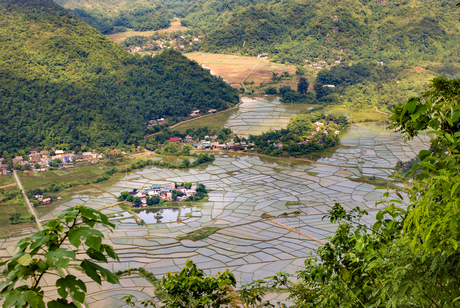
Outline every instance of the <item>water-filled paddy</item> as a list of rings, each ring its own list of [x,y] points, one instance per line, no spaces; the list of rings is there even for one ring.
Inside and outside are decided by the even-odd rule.
[[[168,208],[164,209],[147,209],[137,210],[133,212],[146,223],[148,224],[157,223],[168,223],[177,221],[177,220],[179,213],[179,209],[175,208]]]
[[[371,184],[352,182],[350,178],[365,175],[387,178],[398,160],[406,161],[414,157],[419,150],[427,147],[429,136],[424,135],[405,143],[399,134],[386,130],[382,124],[351,126],[342,139],[342,146],[331,151],[315,163],[308,163],[302,160],[269,158],[255,155],[237,154],[222,154],[213,162],[201,168],[189,169],[168,169],[151,166],[128,174],[123,178],[99,186],[97,191],[88,192],[75,190],[70,200],[39,214],[44,219],[53,217],[62,210],[81,203],[97,209],[115,203],[120,191],[147,186],[151,181],[192,182],[202,182],[209,190],[209,201],[194,205],[189,214],[200,213],[180,222],[175,221],[138,225],[125,219],[113,219],[118,228],[112,233],[105,232],[105,243],[113,245],[120,257],[121,263],[112,263],[107,267],[113,270],[142,267],[159,277],[170,271],[179,271],[187,260],[192,260],[207,272],[214,274],[219,270],[227,268],[235,275],[240,284],[283,271],[293,274],[304,264],[305,259],[311,257],[310,253],[335,230],[335,226],[321,218],[338,201],[348,210],[358,206],[369,211],[370,215],[366,219],[367,223],[372,223],[376,212],[375,203],[382,198],[383,191],[376,191]],[[93,285],[87,298],[89,307],[113,307],[122,305],[120,299],[123,295],[134,294],[139,297],[152,295],[152,287],[143,279],[124,277],[121,281],[121,286]],[[219,227],[219,231],[201,241],[178,240],[177,237],[204,227]],[[1,241],[0,253],[4,256],[10,255],[18,237]],[[125,212],[122,208],[115,206],[102,210],[107,214],[119,214]],[[299,211],[301,215],[284,217],[279,215]],[[264,213],[275,216],[272,220],[261,218]],[[281,225],[298,230],[301,234],[293,232]],[[73,275],[82,276],[77,270]],[[301,235],[308,235],[316,240]]]

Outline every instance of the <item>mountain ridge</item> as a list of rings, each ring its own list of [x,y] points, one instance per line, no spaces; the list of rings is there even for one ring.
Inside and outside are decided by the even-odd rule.
[[[94,29],[50,1],[26,0],[19,1],[8,0],[0,2],[0,153],[30,147],[48,147],[63,144],[70,148],[86,146],[92,148],[142,143],[145,130],[145,121],[162,117],[181,119],[195,109],[226,109],[230,105],[238,102],[238,93],[219,78],[212,76],[197,63],[189,60],[176,51],[168,50],[154,57],[142,57],[130,55]]]

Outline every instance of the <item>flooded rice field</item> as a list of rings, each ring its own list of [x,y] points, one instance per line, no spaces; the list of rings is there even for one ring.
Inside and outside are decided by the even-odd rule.
[[[185,170],[150,167],[128,174],[122,180],[107,186],[98,193],[76,192],[72,199],[40,214],[42,219],[49,219],[68,207],[82,204],[97,209],[101,208],[118,227],[113,233],[105,233],[105,243],[113,246],[122,261],[103,265],[114,271],[142,267],[160,277],[169,271],[178,272],[189,259],[210,274],[228,268],[235,276],[239,283],[245,283],[283,271],[293,274],[303,266],[305,259],[333,233],[336,227],[322,218],[337,201],[348,210],[358,206],[369,211],[366,223],[372,223],[377,210],[375,203],[381,200],[384,191],[375,190],[373,185],[352,181],[356,177],[374,175],[378,178],[387,179],[398,160],[406,161],[414,157],[420,150],[428,147],[429,136],[424,135],[405,143],[399,134],[386,130],[383,124],[353,125],[342,139],[342,147],[329,151],[312,163],[303,160],[267,158],[262,156],[220,153],[214,162],[202,168]],[[209,200],[183,209],[140,210],[135,213],[145,221],[146,225],[136,225],[134,217],[118,206],[106,207],[115,202],[121,191],[144,188],[153,181],[188,182],[201,182],[209,189]],[[119,285],[89,283],[88,307],[120,307],[126,304],[120,298],[131,293],[140,300],[154,296],[152,285],[140,276],[122,277]],[[226,126],[237,132],[256,133],[284,123],[289,119],[290,113],[268,103],[257,112],[249,111],[230,118]],[[209,226],[220,228],[217,232],[199,241],[177,240],[181,235]],[[19,238],[1,239],[0,256],[6,257],[12,254],[14,245]],[[50,281],[44,288],[53,294],[54,287]],[[84,277],[78,270],[72,268],[71,273],[79,277]],[[262,218],[262,214],[271,214],[273,218]],[[239,109],[251,108],[251,102]],[[162,217],[159,222],[155,214],[159,212]],[[188,218],[178,222],[177,216]],[[275,301],[284,300],[281,294]]]

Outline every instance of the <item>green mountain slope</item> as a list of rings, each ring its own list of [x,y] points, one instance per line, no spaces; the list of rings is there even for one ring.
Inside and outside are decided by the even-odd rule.
[[[164,6],[162,1],[154,0],[135,0],[131,1],[121,0],[55,0],[57,4],[67,9],[72,13],[93,27],[105,34],[124,31],[127,28],[131,28],[137,31],[156,30],[168,27],[173,17],[172,12]]]
[[[33,146],[50,146],[60,144],[68,144],[70,148],[84,146],[92,147],[113,146],[119,144],[135,144],[143,139],[146,121],[160,117],[179,118],[187,115],[194,109],[216,108],[221,110],[238,101],[237,92],[220,79],[212,76],[198,65],[174,51],[166,51],[155,57],[137,57],[129,55],[98,32],[50,1],[36,0],[1,0],[0,5],[0,153]]]
[[[345,59],[374,59],[384,61],[413,59],[435,61],[445,58],[455,58],[459,56],[460,38],[460,25],[455,22],[458,18],[458,13],[455,7],[455,3],[442,0],[401,0],[383,1],[351,0],[346,1],[318,0],[297,1],[291,0],[280,1],[276,0],[235,11],[227,21],[215,26],[206,37],[203,43],[203,50],[214,52],[237,52],[252,55],[268,51],[275,59],[299,64],[312,59],[330,60]],[[185,20],[190,26],[200,26],[201,22],[193,16],[202,16],[203,12],[189,14]],[[267,37],[266,32],[273,34]],[[214,14],[225,15],[219,12]]]
[[[143,16],[144,12],[169,17],[171,13],[180,17],[184,25],[207,33],[201,50],[209,52],[251,55],[267,52],[276,61],[304,64],[306,60],[363,59],[373,59],[381,61],[406,60],[417,59],[421,61],[438,61],[442,59],[457,59],[459,55],[460,29],[456,1],[440,0],[347,0],[341,1],[327,0],[167,0],[159,2],[144,0],[56,0],[60,4],[71,10],[86,21],[101,30],[100,26],[90,19],[109,20],[112,26],[118,24],[113,21],[114,16]],[[146,23],[143,29],[156,28]]]

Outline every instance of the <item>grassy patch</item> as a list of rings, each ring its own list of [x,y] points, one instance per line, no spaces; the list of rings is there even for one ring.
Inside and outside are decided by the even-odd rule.
[[[26,207],[25,201],[21,195],[15,198],[15,199],[0,203],[0,233],[8,232],[13,229],[24,227],[24,225],[19,225],[11,226],[9,221],[10,215],[8,214],[19,213],[23,218],[30,217],[31,214]]]
[[[273,215],[266,213],[265,213],[260,216],[263,218],[270,218],[275,217]]]
[[[16,183],[13,175],[3,175],[1,176],[0,177],[0,187],[7,185],[14,184]]]
[[[268,60],[261,60],[256,57],[252,57],[220,54],[211,54],[199,52],[195,52],[193,53],[183,54],[191,59],[196,61],[201,64],[210,69],[215,73],[220,76],[231,85],[237,88],[241,87],[240,83],[244,80],[251,70],[255,67],[251,74],[246,81],[246,84],[251,83],[256,86],[263,82],[268,82],[272,76],[272,71],[280,74],[287,71],[291,74],[295,73],[295,66],[269,62]]]
[[[181,22],[179,18],[175,18],[175,20],[171,22],[170,27],[166,29],[162,29],[153,31],[135,31],[131,29],[127,29],[127,31],[119,33],[108,35],[107,36],[109,39],[118,44],[125,40],[126,38],[134,36],[143,36],[145,37],[150,36],[158,32],[159,33],[168,33],[176,31],[184,31],[188,29],[187,27],[181,25]]]
[[[369,177],[363,176],[360,178],[349,178],[351,181],[370,184],[377,186],[385,187],[389,186],[392,188],[396,189],[401,190],[402,188],[393,184],[396,181],[391,181],[379,178],[377,178],[374,176]]]
[[[299,205],[300,203],[300,201],[288,201],[287,200],[286,205]]]
[[[221,228],[215,227],[205,227],[188,233],[177,238],[180,240],[188,239],[194,241],[196,241],[204,239],[218,231]]]
[[[312,176],[316,176],[320,173],[309,171],[307,171],[308,174]]]
[[[339,106],[335,106],[331,107],[327,107],[325,112],[334,116],[338,116],[343,115],[348,117],[350,121],[357,123],[372,122],[380,121],[388,119],[387,115],[380,113],[376,111],[375,107],[371,108],[354,108]]]

